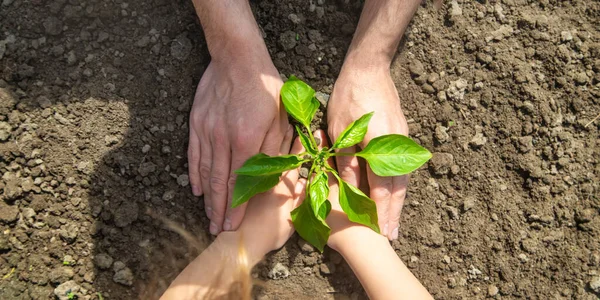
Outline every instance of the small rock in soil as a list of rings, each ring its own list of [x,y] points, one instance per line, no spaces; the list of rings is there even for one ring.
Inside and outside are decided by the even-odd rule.
[[[104,138],[106,147],[107,146],[110,146],[118,143],[119,142],[119,138],[117,136],[111,135],[106,135]]]
[[[151,148],[151,146],[147,144],[143,146],[142,149],[142,153],[144,153],[144,154],[149,152]]]
[[[593,277],[591,281],[589,282],[589,286],[591,290],[592,290],[596,293],[600,294],[600,276],[595,276],[597,277]]]
[[[282,264],[278,262],[275,265],[269,272],[268,275],[269,278],[275,280],[286,278],[290,276],[290,273],[287,267],[286,267]]]
[[[443,143],[450,141],[451,139],[450,135],[447,132],[448,128],[444,127],[445,126],[438,125],[435,129],[435,137],[436,139],[440,144]]]
[[[299,172],[299,175],[303,178],[307,178],[308,176],[309,171],[308,168],[302,167]]]
[[[470,196],[466,198],[465,199],[463,203],[463,211],[465,211],[465,212],[475,207],[476,203],[476,199],[474,197]]]
[[[419,77],[425,74],[425,70],[423,65],[420,61],[416,60],[415,60],[410,63],[409,68],[410,73],[415,77]]]
[[[72,279],[75,274],[73,268],[70,267],[60,266],[51,271],[49,275],[49,278],[52,283],[56,284],[68,281],[68,280]]]
[[[171,55],[175,58],[181,61],[185,61],[188,57],[192,49],[192,43],[188,37],[187,38],[187,33],[183,32],[185,33],[178,35],[176,39],[172,42],[171,47]]]
[[[452,16],[460,16],[463,14],[462,9],[456,0],[452,0],[454,1],[451,1],[451,5],[450,14]]]
[[[6,122],[0,122],[0,142],[4,142],[6,141],[10,138],[11,134],[11,126]]]
[[[190,181],[189,180],[189,176],[185,174],[181,174],[183,175],[178,176],[177,181],[180,186],[184,187],[188,186]]]
[[[145,177],[154,172],[155,172],[156,168],[156,165],[151,162],[144,162],[139,166],[138,171],[141,176]]]
[[[113,258],[109,256],[110,255],[104,253],[100,253],[95,256],[94,259],[95,264],[98,268],[103,270],[108,269],[112,266],[113,262]]]
[[[487,138],[480,132],[479,132],[475,134],[475,135],[469,143],[472,147],[476,148],[480,148],[481,147],[487,143]]]
[[[295,47],[297,43],[296,38],[296,33],[292,31],[289,30],[282,33],[279,38],[279,43],[284,50],[290,50],[294,48]]]
[[[113,277],[113,281],[120,284],[127,286],[132,286],[133,284],[133,274],[131,270],[126,267],[122,269],[117,271],[116,271]]]
[[[131,201],[124,201],[116,210],[114,213],[114,222],[117,227],[125,227],[137,220],[138,216],[138,206],[135,202]]]
[[[315,98],[320,102],[324,109],[325,107],[326,109],[330,96],[331,95],[324,93],[320,92],[316,92],[315,94]]]
[[[324,263],[319,266],[321,273],[327,275],[334,274],[336,269],[336,266],[331,262],[327,262],[329,263]]]
[[[43,22],[43,26],[45,30],[46,33],[50,35],[59,35],[62,31],[63,26],[61,21],[56,17],[52,16],[50,16]]]
[[[446,94],[449,99],[456,101],[460,101],[464,99],[465,91],[468,85],[468,83],[465,79],[461,78],[459,78],[459,79],[450,83],[450,87],[446,90]]]
[[[73,299],[73,295],[77,295],[81,288],[76,282],[71,280],[63,283],[58,286],[54,289],[54,295],[60,300],[68,300]]]
[[[499,291],[498,287],[494,286],[496,285],[491,285],[489,286],[488,287],[488,296],[493,297],[497,295]]]
[[[315,251],[314,247],[304,240],[305,239],[299,238],[297,244],[300,249],[304,252],[307,253],[311,253]]]
[[[10,224],[14,222],[18,219],[19,209],[17,205],[9,205],[3,201],[0,200],[0,222],[6,224]]]
[[[162,199],[165,201],[170,201],[174,199],[175,195],[175,191],[171,190],[168,190],[163,194]]]
[[[60,237],[66,242],[70,244],[74,242],[75,242],[79,232],[78,228],[76,225],[70,224],[72,225],[65,225],[59,232]]]
[[[449,173],[450,172],[450,168],[454,163],[454,158],[452,154],[448,153],[434,153],[432,158],[430,161],[430,165],[435,175],[444,175]]]

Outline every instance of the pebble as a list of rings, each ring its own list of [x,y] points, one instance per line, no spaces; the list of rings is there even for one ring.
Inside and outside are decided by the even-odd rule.
[[[457,208],[450,206],[445,207],[445,208],[448,214],[451,218],[455,220],[459,219],[459,212]]]
[[[333,263],[330,262],[326,263],[320,264],[319,268],[322,274],[329,275],[335,273],[336,267]]]
[[[413,60],[409,65],[409,70],[412,76],[417,77],[421,76],[425,74],[424,66],[423,65],[420,61],[416,60]]]
[[[326,108],[329,100],[330,99],[330,95],[325,93],[320,92],[316,92],[315,95],[315,97],[320,103],[323,107],[324,108]]]
[[[9,205],[3,201],[0,200],[0,223],[9,224],[14,222],[18,219],[19,209],[17,205]]]
[[[299,24],[301,23],[301,19],[297,15],[292,13],[288,15],[288,19],[293,23],[295,24]]]
[[[117,283],[121,284],[125,286],[132,286],[133,284],[133,275],[132,271],[128,268],[126,267],[122,269],[117,271],[116,271],[113,277],[113,281]]]
[[[110,146],[118,143],[119,142],[119,138],[117,136],[113,135],[106,135],[104,138],[106,147],[107,146]]]
[[[79,231],[78,227],[76,225],[72,224],[71,225],[67,225],[62,228],[59,232],[59,236],[66,242],[70,244],[74,243],[77,238]]]
[[[70,267],[60,266],[51,271],[49,275],[49,278],[51,282],[56,284],[68,281],[68,280],[72,279],[75,274],[73,268]]]
[[[302,167],[299,172],[299,175],[303,178],[307,178],[308,176],[309,171],[308,168]]]
[[[154,173],[156,170],[156,165],[151,162],[145,162],[141,164],[140,165],[138,169],[139,174],[143,177],[145,177],[152,173]]]
[[[444,127],[445,126],[437,125],[435,129],[435,136],[436,140],[441,144],[450,141],[451,139],[450,135],[447,132],[448,128]]]
[[[138,218],[138,213],[139,209],[137,203],[132,201],[125,201],[114,211],[114,222],[117,227],[125,227],[136,221]]]
[[[324,8],[322,7],[316,7],[316,9],[315,10],[318,18],[322,18],[324,16],[325,12]]]
[[[269,271],[268,276],[269,278],[275,280],[282,279],[286,278],[290,276],[290,272],[288,268],[279,262],[275,264],[275,266]]]
[[[51,16],[44,20],[43,25],[44,28],[46,33],[50,35],[58,35],[62,33],[63,26],[62,22],[58,18],[54,16]]]
[[[7,141],[10,138],[11,134],[11,129],[12,129],[9,123],[5,122],[0,122],[0,141],[3,142]]]
[[[494,285],[490,285],[489,287],[488,285],[488,296],[492,297],[496,296],[499,292],[499,288]]]
[[[296,33],[292,31],[289,30],[284,32],[279,36],[279,43],[284,50],[289,50],[293,49],[296,45],[297,44],[296,37]]]
[[[456,0],[452,0],[451,3],[450,15],[453,16],[460,16],[463,14],[462,9]]]
[[[432,169],[434,174],[439,175],[445,175],[449,173],[450,172],[450,168],[454,163],[454,158],[452,154],[448,153],[443,153],[437,152],[439,153],[434,153],[433,156],[430,161],[430,165]]]
[[[459,78],[459,79],[450,83],[450,87],[446,90],[446,96],[452,100],[459,101],[464,99],[465,91],[468,85],[468,81],[462,78]]]
[[[435,91],[434,87],[427,83],[426,83],[422,85],[422,89],[424,93],[429,94],[435,94],[436,91]]]
[[[54,290],[54,295],[60,300],[69,300],[73,299],[73,295],[77,295],[81,288],[75,281],[71,280],[58,285]]]
[[[315,251],[315,249],[312,245],[301,238],[299,238],[297,242],[298,247],[300,248],[302,252],[307,253],[311,253]]]
[[[184,187],[188,186],[190,182],[189,177],[189,176],[185,174],[181,174],[183,175],[178,176],[177,181],[180,186]]]
[[[5,6],[9,6],[15,1],[13,0],[3,0],[2,5]]]
[[[47,97],[42,95],[43,96],[39,96],[36,100],[39,106],[43,109],[47,108],[51,106],[52,106],[52,102]]]
[[[577,74],[576,75],[574,79],[577,84],[581,85],[585,85],[589,80],[589,79],[587,75],[585,72],[581,72]]]
[[[463,211],[465,211],[465,212],[470,210],[476,206],[476,200],[474,197],[470,196],[468,196],[468,197],[464,199],[462,207],[463,207]]]
[[[145,153],[144,154],[149,152],[151,148],[151,146],[147,144],[143,146],[141,151],[143,152],[141,153]]]
[[[592,279],[589,283],[589,287],[596,293],[600,293],[600,276],[596,276],[592,278]]]
[[[185,61],[188,57],[191,52],[192,48],[193,48],[192,43],[187,36],[187,31],[177,36],[175,40],[171,44],[171,55],[175,58],[180,61]]]
[[[563,31],[560,33],[561,37],[561,41],[564,42],[568,42],[574,39],[571,32],[569,31]]]
[[[480,148],[481,147],[487,143],[487,138],[480,132],[479,132],[475,134],[475,135],[471,140],[469,143],[472,147],[476,148]]]
[[[175,195],[175,191],[171,190],[166,190],[162,196],[163,201],[170,201],[174,199]]]

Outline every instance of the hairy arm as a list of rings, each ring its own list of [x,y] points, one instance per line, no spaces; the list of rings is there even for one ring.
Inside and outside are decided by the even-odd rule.
[[[349,67],[359,67],[384,66],[388,68],[395,53],[399,43],[412,17],[416,11],[421,1],[419,0],[367,0],[363,8],[361,16],[344,64],[344,68]]]
[[[247,50],[261,51],[268,55],[268,52],[265,45],[260,31],[252,13],[248,0],[193,0],[194,7],[202,25],[209,51],[213,60],[230,59],[232,55],[237,56],[252,52]],[[254,47],[252,48],[242,48],[244,47]]]

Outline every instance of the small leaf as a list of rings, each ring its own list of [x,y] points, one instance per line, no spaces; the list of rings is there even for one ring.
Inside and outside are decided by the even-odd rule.
[[[371,112],[364,115],[350,124],[339,136],[333,146],[333,148],[338,149],[347,148],[357,144],[361,142],[364,138],[367,132],[369,122],[375,112]]]
[[[340,185],[339,188],[339,198],[340,204],[343,210],[347,215],[350,221],[364,225],[371,228],[379,234],[380,230],[378,224],[378,219],[376,206],[375,202],[368,197],[360,190],[352,185],[347,183],[340,179],[339,180]]]
[[[370,167],[375,174],[379,176],[397,176],[407,174],[417,169],[430,159],[432,155],[429,151],[416,143],[411,139],[405,136],[397,134],[391,134],[382,136],[372,139],[366,147],[355,155],[366,159]]]
[[[281,90],[281,98],[287,112],[295,119],[306,127],[310,127],[310,124],[319,106],[319,101],[314,98],[315,91],[308,85],[294,76],[291,76],[284,84]]]
[[[296,155],[288,155],[271,157],[263,153],[259,153],[246,161],[243,166],[235,171],[236,174],[243,175],[257,176],[279,174],[285,171],[297,168],[305,161]]]
[[[238,175],[235,184],[232,199],[232,209],[244,203],[257,194],[265,192],[271,189],[278,184],[280,179],[281,173],[271,175],[259,176]]]
[[[305,199],[302,204],[292,211],[291,215],[294,226],[295,229],[302,238],[314,246],[322,252],[327,242],[331,230],[324,220],[324,219],[314,214],[309,203],[309,199]]]
[[[328,202],[327,198],[329,194],[328,176],[325,172],[319,171],[311,180],[309,187],[309,195],[311,207],[315,215],[320,215],[322,207],[325,202]],[[326,215],[321,218],[324,220],[326,219],[327,215]]]
[[[313,145],[309,137],[301,131],[301,129],[297,126],[296,125],[296,130],[299,136],[301,142],[304,147],[310,154],[315,155],[317,154],[317,151]]]

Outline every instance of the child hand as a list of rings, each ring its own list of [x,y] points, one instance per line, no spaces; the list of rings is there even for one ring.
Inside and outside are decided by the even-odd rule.
[[[238,230],[242,235],[245,244],[250,248],[255,248],[259,253],[264,254],[283,246],[293,233],[294,229],[291,221],[290,212],[298,206],[304,198],[304,191],[306,183],[305,179],[298,179],[298,170],[296,169],[283,173],[279,184],[269,191],[258,195],[249,200],[245,216]],[[298,139],[296,139],[290,152],[289,147],[293,135],[293,131],[289,130],[281,146],[280,155],[290,154],[298,154],[304,152],[304,148]]]

